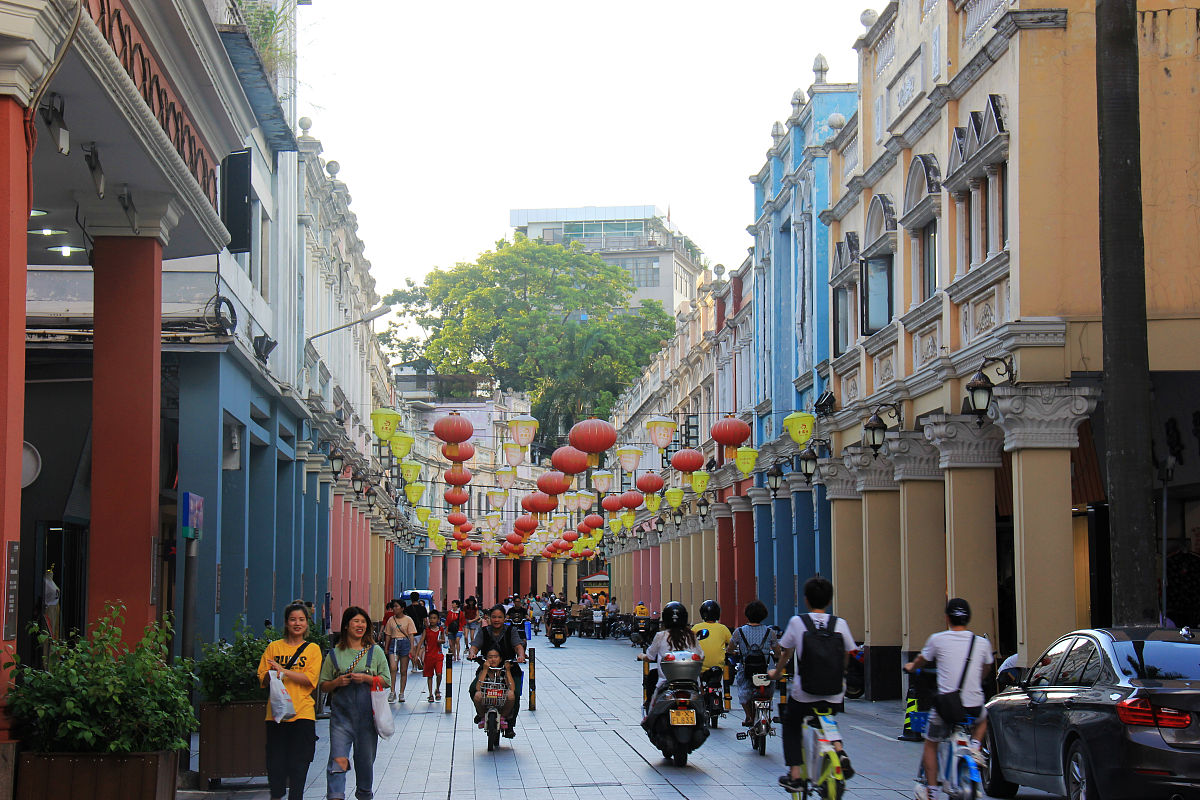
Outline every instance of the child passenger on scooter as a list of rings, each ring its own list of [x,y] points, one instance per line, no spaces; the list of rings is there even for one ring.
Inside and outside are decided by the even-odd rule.
[[[492,648],[485,653],[485,663],[479,668],[476,678],[476,689],[473,698],[477,713],[474,719],[475,723],[482,727],[485,708],[485,683],[499,682],[506,686],[503,705],[500,712],[502,720],[507,720],[510,716],[515,698],[515,683],[508,663],[504,662],[499,650]]]

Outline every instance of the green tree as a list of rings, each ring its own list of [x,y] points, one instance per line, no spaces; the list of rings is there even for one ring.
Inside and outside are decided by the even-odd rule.
[[[380,336],[387,350],[405,361],[422,354],[441,375],[471,374],[490,378],[498,388],[529,393],[546,445],[556,444],[556,435],[586,414],[607,415],[621,388],[632,383],[674,330],[674,321],[658,301],[645,301],[631,308],[634,287],[627,271],[577,247],[549,244],[518,236],[514,242],[502,241],[475,261],[429,272],[422,286],[411,281],[384,299],[398,308],[401,319]],[[421,336],[413,335],[414,326],[422,330]]]

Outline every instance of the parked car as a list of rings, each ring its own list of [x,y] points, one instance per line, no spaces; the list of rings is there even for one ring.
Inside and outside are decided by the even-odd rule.
[[[1027,670],[1019,684],[1000,693],[987,704],[985,789],[992,797],[1012,798],[1022,785],[1082,800],[1096,798],[1200,798],[1200,639],[1190,629],[1114,628],[1077,630],[1060,638]]]

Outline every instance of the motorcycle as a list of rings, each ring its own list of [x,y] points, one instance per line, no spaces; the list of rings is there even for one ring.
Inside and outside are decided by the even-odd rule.
[[[719,718],[725,713],[724,700],[724,669],[720,667],[711,667],[703,671],[701,678],[703,687],[702,692],[710,726],[714,729],[718,728]]]
[[[547,635],[550,641],[556,648],[561,646],[566,641],[568,633],[566,620],[563,618],[558,618],[550,617],[547,622]]]
[[[483,694],[484,709],[483,718],[479,726],[486,731],[489,752],[499,748],[502,732],[509,727],[509,722],[501,713],[508,687],[504,681],[489,681],[485,679],[478,684],[477,690]],[[475,658],[476,663],[482,665],[485,661],[481,658]],[[511,664],[516,662],[509,661],[505,663]]]
[[[754,749],[761,755],[765,755],[767,738],[777,734],[773,726],[771,691],[772,681],[766,673],[759,673],[751,676],[751,684],[753,688],[753,694],[754,714],[752,718],[752,724],[749,730],[737,733],[737,739],[742,740],[749,738]]]
[[[646,617],[637,617],[634,622],[633,629],[630,635],[631,646],[640,646],[644,649],[649,646],[650,642],[658,631],[659,627],[659,620],[654,618]]]
[[[678,767],[686,766],[688,755],[702,745],[709,735],[707,713],[700,683],[702,657],[689,651],[664,653],[658,664],[666,681],[653,700],[642,724],[652,744]]]

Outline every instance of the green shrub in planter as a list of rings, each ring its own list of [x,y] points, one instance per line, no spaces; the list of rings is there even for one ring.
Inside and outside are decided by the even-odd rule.
[[[147,627],[138,646],[131,651],[121,639],[124,605],[108,604],[104,616],[95,622],[88,634],[55,639],[44,633],[39,634],[40,643],[49,649],[44,670],[10,660],[14,682],[6,697],[20,739],[37,752],[110,753],[142,753],[184,749],[197,725],[188,694],[194,680],[189,661],[168,661],[172,630],[170,620]]]
[[[267,701],[267,691],[258,681],[257,671],[263,652],[270,643],[283,637],[282,632],[268,626],[259,634],[240,617],[234,624],[234,634],[231,641],[201,644],[202,657],[195,667],[201,693],[205,701],[223,704],[241,701]],[[311,623],[305,638],[320,648],[323,654],[330,647],[329,638],[316,623]]]

